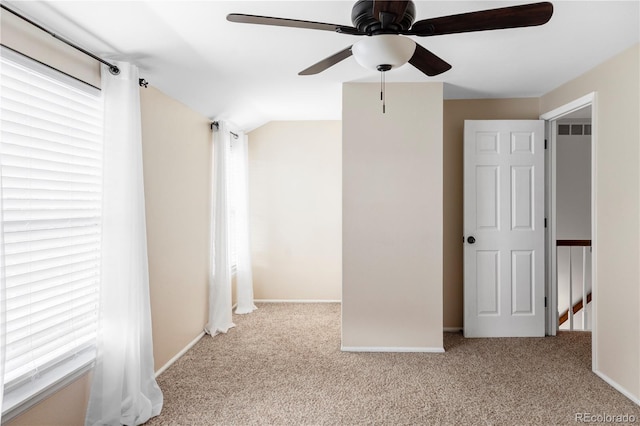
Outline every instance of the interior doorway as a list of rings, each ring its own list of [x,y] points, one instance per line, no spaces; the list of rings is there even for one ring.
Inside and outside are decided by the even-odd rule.
[[[595,190],[594,186],[596,138],[595,125],[595,94],[593,93],[540,116],[545,120],[548,144],[547,155],[547,216],[548,220],[547,237],[547,296],[549,308],[547,314],[547,335],[555,335],[559,329],[591,329],[594,341],[596,334],[593,318],[597,286],[594,271],[596,253],[595,234]]]
[[[557,299],[558,329],[571,331],[580,330],[586,331],[591,330],[592,318],[591,253],[591,138],[592,131],[591,109],[589,105],[555,120],[555,153],[556,157],[555,184],[556,190],[555,211]]]

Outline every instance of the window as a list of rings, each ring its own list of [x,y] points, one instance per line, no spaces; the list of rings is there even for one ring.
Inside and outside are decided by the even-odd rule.
[[[3,49],[1,59],[0,126],[0,168],[2,187],[2,233],[4,241],[6,288],[6,347],[3,412],[12,412],[34,396],[61,385],[72,376],[88,366],[94,359],[100,272],[101,199],[102,187],[102,102],[99,90],[57,72],[7,49]]]
[[[570,133],[570,125],[566,124],[558,124],[558,135],[569,135]]]
[[[572,124],[571,127],[571,135],[582,135],[583,133],[583,126],[580,124]]]

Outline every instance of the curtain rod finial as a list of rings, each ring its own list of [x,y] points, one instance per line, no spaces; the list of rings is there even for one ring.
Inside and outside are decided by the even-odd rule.
[[[120,73],[120,71],[118,67],[114,65],[111,65],[109,68],[110,73],[113,75],[119,75]]]

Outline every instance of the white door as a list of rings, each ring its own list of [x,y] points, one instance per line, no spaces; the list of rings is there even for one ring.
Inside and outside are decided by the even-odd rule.
[[[544,273],[544,122],[540,120],[498,120],[482,121],[466,120],[464,133],[464,337],[518,337],[545,336]]]

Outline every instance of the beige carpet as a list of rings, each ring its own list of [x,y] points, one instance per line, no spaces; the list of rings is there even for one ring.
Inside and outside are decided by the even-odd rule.
[[[340,351],[340,306],[336,304],[261,304],[254,314],[233,317],[238,326],[225,335],[206,336],[158,379],[166,400],[161,415],[151,420],[148,425],[480,425],[575,424],[575,413],[635,416],[640,425],[640,408],[615,390],[591,372],[590,333],[564,332],[556,337],[521,339],[465,339],[458,333],[444,333],[445,354],[404,353],[344,353]]]

